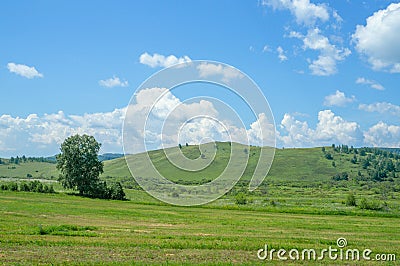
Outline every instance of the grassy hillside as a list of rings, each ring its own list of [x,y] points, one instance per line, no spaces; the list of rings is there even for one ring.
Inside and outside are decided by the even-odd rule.
[[[319,148],[295,149],[277,149],[271,170],[261,186],[253,192],[249,192],[247,188],[248,182],[254,170],[260,151],[260,147],[253,147],[247,152],[250,157],[247,168],[242,178],[234,188],[224,196],[209,205],[233,207],[237,205],[239,196],[248,209],[262,209],[275,212],[347,214],[391,216],[400,216],[400,185],[399,170],[400,162],[399,158],[384,158],[380,155],[374,155],[372,150],[367,150],[364,155],[353,152],[345,152],[331,147]],[[230,153],[230,143],[218,143],[216,156],[211,165],[199,172],[192,172],[179,169],[168,161],[163,150],[152,151],[148,153],[156,168],[168,178],[178,183],[191,184],[206,182],[218,176],[227,164]],[[13,164],[0,164],[0,176],[9,177],[25,178],[29,172],[34,178],[56,178],[58,174],[55,168],[55,164],[47,163],[28,162],[17,165]],[[124,187],[142,191],[131,176],[124,157],[104,162],[104,173],[101,177],[109,182],[120,181]],[[376,174],[375,168],[386,161],[394,162],[395,170],[388,172],[386,177],[377,181],[371,177]],[[148,172],[143,161],[148,158],[146,153],[128,156],[128,160],[132,160],[141,174],[145,177]],[[201,154],[197,146],[183,146],[182,151],[186,157],[193,159],[199,158]],[[158,202],[144,193],[138,198],[133,197],[132,200],[142,202]],[[350,194],[355,196],[356,206],[347,205],[346,201]],[[246,156],[243,146],[237,146],[238,152]],[[368,167],[364,167],[365,161],[369,158],[370,162]],[[326,154],[331,154],[333,158],[327,159]],[[341,180],[344,172],[347,180]],[[382,174],[382,169],[376,173]],[[355,156],[357,161],[353,161]]]

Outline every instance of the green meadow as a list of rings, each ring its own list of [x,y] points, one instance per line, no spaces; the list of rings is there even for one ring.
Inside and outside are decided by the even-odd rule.
[[[252,147],[246,151],[240,147],[240,151],[249,156],[249,162],[242,178],[230,192],[214,202],[198,207],[183,207],[167,205],[151,197],[139,187],[130,174],[124,158],[115,159],[104,162],[104,172],[101,177],[108,182],[119,181],[124,186],[128,201],[115,201],[84,198],[64,189],[54,181],[59,176],[54,164],[46,162],[25,162],[10,165],[5,158],[0,166],[0,184],[20,183],[30,179],[51,180],[57,193],[53,194],[0,190],[0,264],[10,265],[55,264],[89,265],[98,264],[203,264],[208,265],[253,264],[354,265],[371,265],[372,261],[330,260],[327,255],[322,261],[304,260],[282,261],[277,258],[261,260],[256,256],[260,248],[292,250],[337,248],[336,240],[341,237],[347,239],[347,245],[344,249],[372,250],[370,257],[375,260],[375,254],[385,254],[389,260],[378,265],[396,265],[400,257],[400,174],[396,167],[400,159],[390,154],[376,154],[374,150],[361,151],[339,149],[331,147],[302,149],[277,149],[271,170],[261,186],[251,193],[247,188],[260,152],[260,147]],[[169,179],[182,184],[198,184],[206,182],[218,176],[226,164],[231,150],[229,143],[218,143],[215,157],[210,166],[195,174],[179,169],[168,161],[163,151],[152,151],[148,153],[155,166]],[[182,153],[187,157],[193,159],[201,157],[201,152],[197,146],[183,146]],[[148,154],[128,155],[139,167]],[[348,204],[349,194],[354,196],[355,204]],[[146,169],[141,169],[142,174],[146,176]]]

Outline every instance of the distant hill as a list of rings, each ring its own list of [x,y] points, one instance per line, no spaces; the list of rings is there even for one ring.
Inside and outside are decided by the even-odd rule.
[[[124,157],[124,154],[116,153],[104,153],[106,154],[99,155],[98,158],[100,161],[106,161],[115,159],[119,158]]]
[[[399,183],[400,179],[400,155],[381,157],[385,154],[393,153],[398,150],[390,150],[374,153],[380,149],[366,148],[353,149],[346,146],[346,149],[341,149],[329,147],[321,148],[307,148],[275,149],[275,157],[270,171],[266,179],[269,184],[281,185],[319,187],[345,178],[362,182],[372,182],[389,180],[393,185]],[[149,156],[160,173],[172,181],[184,184],[204,183],[214,179],[222,173],[229,161],[231,145],[226,143],[217,143],[217,153],[211,164],[201,171],[193,172],[179,169],[168,160],[163,150],[156,150],[144,153],[127,156],[127,160],[133,162],[135,168],[145,177],[151,173],[145,166],[144,160]],[[28,174],[35,178],[56,178],[59,174],[54,163],[44,162],[27,162],[18,164],[0,164],[0,177],[15,177],[26,178]],[[105,154],[98,157],[104,162],[104,172],[102,178],[121,181],[125,185],[134,186],[135,184],[122,154]],[[252,147],[246,152],[245,147],[238,146],[238,151],[244,155],[248,152],[249,158],[247,167],[242,177],[241,182],[249,181],[257,164],[260,152],[262,148],[258,147]],[[181,152],[190,159],[200,158],[201,154],[198,145],[182,146]],[[386,171],[391,168],[396,170]],[[392,160],[392,165],[388,164]]]
[[[104,161],[111,160],[123,157],[124,155],[125,154],[115,153],[106,153],[98,156],[98,158],[100,161]],[[49,162],[56,162],[56,155],[52,156],[46,157],[45,156],[44,161]]]
[[[379,149],[394,153],[399,154],[400,154],[400,148],[379,148]]]

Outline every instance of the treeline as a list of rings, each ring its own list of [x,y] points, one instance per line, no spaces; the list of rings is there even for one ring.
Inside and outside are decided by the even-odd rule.
[[[56,163],[55,159],[54,159],[51,157],[46,157],[48,158],[42,157],[27,157],[24,155],[20,157],[19,156],[13,157],[12,157],[9,159],[1,159],[0,157],[0,164],[17,164],[31,162],[43,162],[52,163]]]
[[[326,159],[330,160],[335,160],[334,159],[337,154],[354,154],[350,161],[353,164],[359,164],[367,173],[366,177],[360,170],[357,174],[356,180],[361,181],[368,181],[370,180],[378,182],[383,181],[389,181],[393,182],[394,178],[398,178],[398,174],[400,171],[400,154],[395,153],[390,150],[385,150],[378,148],[372,148],[368,147],[356,148],[345,145],[338,145],[332,144],[331,154],[324,146],[322,150]],[[335,175],[332,179],[336,181],[345,180],[349,180],[349,175],[346,171]],[[332,164],[335,168],[335,162],[333,161]]]
[[[37,180],[33,180],[35,181],[22,182],[18,184],[17,182],[4,182],[0,184],[0,190],[17,191],[31,192],[44,193],[56,193],[53,187],[53,185],[44,184]]]

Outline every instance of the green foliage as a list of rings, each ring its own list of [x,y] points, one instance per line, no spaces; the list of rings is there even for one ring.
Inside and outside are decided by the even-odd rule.
[[[346,198],[346,202],[345,202],[347,206],[356,206],[356,199],[354,193],[349,193]]]
[[[23,182],[18,185],[18,183],[16,182],[5,182],[0,184],[0,190],[19,191],[27,192],[48,193],[55,193],[55,191],[53,187],[53,185],[43,184],[40,181],[36,180],[35,181]]]
[[[110,198],[114,200],[125,200],[126,198],[126,196],[121,184],[122,183],[116,182],[110,188]]]
[[[13,191],[18,191],[18,184],[14,182],[10,182],[9,184],[8,182],[8,190]]]
[[[99,176],[103,171],[103,163],[98,160],[98,153],[102,144],[97,142],[93,136],[83,135],[75,135],[66,139],[61,145],[61,152],[57,157],[57,167],[61,172],[59,179],[64,187],[65,188],[78,190],[81,195],[91,196],[98,193],[99,180]]]
[[[383,208],[383,207],[379,202],[372,200],[367,200],[366,198],[362,198],[360,201],[359,206],[360,209],[371,210],[382,210]]]
[[[338,174],[340,173],[337,174],[333,177],[331,178],[335,181],[340,181],[345,180],[346,182],[349,178],[349,176],[347,172],[341,172],[343,173]]]
[[[245,194],[242,192],[238,193],[235,197],[235,201],[237,205],[246,205],[248,201]]]
[[[325,158],[329,160],[333,160],[333,157],[331,153],[326,153],[325,156]]]

